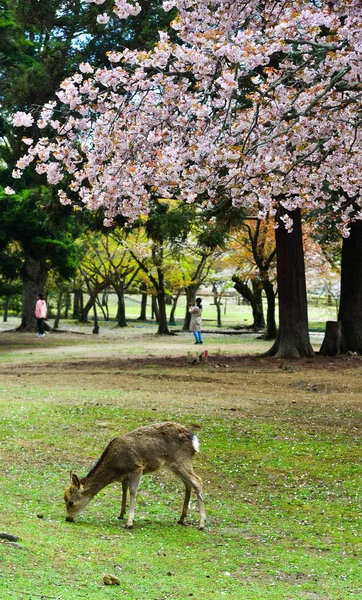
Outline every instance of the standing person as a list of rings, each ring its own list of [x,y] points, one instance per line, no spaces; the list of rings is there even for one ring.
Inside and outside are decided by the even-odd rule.
[[[38,298],[36,304],[35,312],[35,316],[37,320],[38,334],[39,337],[44,337],[44,320],[46,319],[47,315],[47,306],[42,293],[38,293]]]
[[[195,344],[203,344],[201,331],[202,317],[202,302],[201,298],[196,298],[196,306],[189,306],[189,311],[191,314],[190,329],[194,334],[195,340]]]

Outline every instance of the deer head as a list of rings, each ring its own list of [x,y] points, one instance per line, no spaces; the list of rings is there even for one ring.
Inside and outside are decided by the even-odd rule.
[[[83,510],[90,500],[91,498],[86,497],[84,494],[84,488],[80,480],[76,474],[71,471],[70,474],[70,479],[71,485],[65,490],[64,497],[66,508],[66,521],[72,522],[77,514],[78,514]]]

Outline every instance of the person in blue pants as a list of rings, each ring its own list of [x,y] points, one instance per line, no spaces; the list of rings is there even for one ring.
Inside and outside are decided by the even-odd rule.
[[[203,344],[201,329],[202,323],[202,302],[201,298],[196,298],[196,302],[195,306],[189,306],[189,311],[191,314],[190,329],[193,333],[195,338],[195,344]]]

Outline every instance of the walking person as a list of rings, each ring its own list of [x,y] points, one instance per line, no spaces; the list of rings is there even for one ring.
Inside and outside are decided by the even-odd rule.
[[[203,344],[202,336],[201,332],[202,318],[202,302],[201,298],[196,298],[196,306],[189,306],[189,311],[191,314],[190,329],[193,333],[195,338],[195,344]]]
[[[40,337],[44,337],[44,321],[47,316],[47,306],[42,293],[39,293],[35,309],[35,316],[37,321],[38,335]]]

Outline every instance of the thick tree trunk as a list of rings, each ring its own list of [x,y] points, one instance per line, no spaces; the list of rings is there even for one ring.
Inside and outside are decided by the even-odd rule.
[[[320,350],[320,354],[327,356],[333,356],[344,353],[344,346],[342,328],[342,323],[339,321],[326,321],[326,327],[325,336],[322,344]]]
[[[252,310],[253,317],[253,321],[252,328],[257,329],[263,329],[265,326],[265,322],[263,310],[262,299],[262,288],[259,282],[252,281],[252,289],[240,278],[235,275],[231,278],[234,283],[234,289],[246,300],[250,303]]]
[[[267,355],[278,357],[310,357],[314,355],[308,332],[308,320],[303,245],[302,238],[301,217],[299,209],[289,212],[281,207],[278,211],[276,217],[277,226],[276,233],[277,261],[278,295],[279,299],[279,328],[276,340]],[[279,218],[287,214],[293,221],[293,229],[291,233],[286,230],[284,224]]]
[[[39,292],[43,293],[47,277],[47,266],[44,262],[28,257],[25,260],[23,271],[23,297],[21,323],[18,330],[25,331],[35,331],[35,319],[34,315],[37,296]]]
[[[343,354],[349,351],[362,354],[362,241],[362,222],[352,223],[349,237],[343,239],[341,268],[341,284],[340,305],[337,322],[327,322],[325,336],[320,351],[321,355],[334,355]]]
[[[342,321],[342,330],[343,336],[344,352],[350,351],[362,354],[362,223],[359,221],[352,224],[349,238],[343,238],[341,270],[341,284],[340,305],[338,317],[338,321]]]

